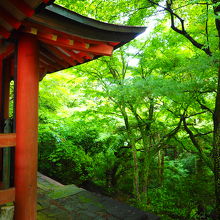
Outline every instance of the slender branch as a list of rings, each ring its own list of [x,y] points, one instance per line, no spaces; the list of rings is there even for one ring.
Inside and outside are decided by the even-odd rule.
[[[184,21],[180,16],[173,11],[172,6],[172,1],[166,1],[167,5],[167,7],[161,6],[161,5],[157,3],[152,0],[148,0],[149,2],[162,8],[170,14],[171,18],[171,28],[176,32],[182,35],[190,41],[193,45],[199,49],[200,49],[206,53],[207,55],[212,56],[212,52],[211,52],[209,47],[207,47],[203,44],[202,44],[197,41],[185,30],[185,26]],[[175,24],[175,19],[177,19],[181,24],[181,29],[178,28]]]
[[[179,123],[178,121],[178,123],[177,127],[170,131],[169,133],[162,137],[160,141],[158,141],[160,142],[156,144],[157,148],[156,146],[152,155],[157,153],[158,151],[164,147],[165,143],[166,143],[177,134],[181,127],[182,122],[183,120],[181,116]]]
[[[209,4],[207,2],[206,5],[206,24],[205,29],[206,33],[207,45],[209,47],[207,47],[210,51],[209,38],[208,25],[209,19],[208,12],[209,8]]]
[[[175,112],[167,108],[165,109],[174,115],[174,116],[178,116],[179,115]]]
[[[206,113],[208,112],[206,111],[202,111],[204,112],[200,112],[193,114],[185,116],[185,118],[189,118],[199,115]]]
[[[200,103],[202,102],[198,99],[195,100],[197,101],[201,108],[202,109],[206,110],[211,113],[214,114],[214,112],[208,107],[202,103]]]
[[[177,139],[179,138],[174,137],[175,140],[181,145],[183,149],[192,154],[197,154],[197,152],[196,151],[192,151],[192,149],[190,150],[182,143],[183,142]]]
[[[203,94],[216,92],[216,90],[214,89],[206,90],[202,91],[198,91],[194,89],[192,90],[184,90],[184,92],[190,92],[188,93],[196,92],[200,94]]]
[[[120,149],[131,149],[133,147],[129,146],[124,146],[120,147]],[[142,149],[136,149],[136,151],[144,152],[144,150]]]
[[[211,159],[210,161],[204,153],[198,142],[195,137],[195,136],[191,130],[189,128],[186,122],[186,119],[183,115],[182,119],[183,117],[183,122],[184,128],[193,144],[196,148],[198,151],[198,153],[203,160],[212,171],[213,171],[213,165],[211,161]]]
[[[125,59],[123,55],[124,55],[122,50],[120,50],[121,59],[122,63],[122,79],[126,78],[125,77],[128,65],[128,63],[126,63]]]
[[[133,105],[130,103],[129,102],[129,106],[131,111],[134,115],[138,123],[138,126],[142,126],[144,124],[141,124],[145,121],[141,118],[141,117],[137,112]],[[141,122],[142,120],[142,123]]]
[[[213,134],[213,131],[208,131],[210,132],[203,133],[199,133],[195,135],[194,136],[194,137],[203,136],[210,134]]]
[[[190,4],[186,4],[181,6],[174,9],[173,10],[175,11],[179,9],[181,9],[188,6],[193,4],[196,5],[208,5],[208,6],[212,4],[206,3],[188,3]]]

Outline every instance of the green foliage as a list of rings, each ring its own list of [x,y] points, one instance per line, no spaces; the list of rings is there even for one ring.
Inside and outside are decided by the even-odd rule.
[[[86,155],[84,151],[80,145],[77,146],[78,143],[73,140],[77,139],[77,135],[75,136],[71,136],[65,137],[61,129],[54,129],[54,127],[49,128],[48,123],[40,127],[39,138],[39,158],[40,162],[39,169],[46,173],[52,177],[57,177],[61,182],[70,183],[74,180],[83,181],[86,177],[91,166],[91,158]],[[52,125],[59,128],[60,123],[55,123]]]
[[[199,219],[198,210],[206,207],[204,215],[210,215],[211,210],[214,208],[214,196],[213,191],[214,187],[213,183],[207,186],[206,182],[213,178],[211,173],[207,169],[200,173],[197,173],[195,165],[198,158],[189,155],[186,158],[186,155],[181,155],[182,159],[176,160],[166,160],[165,164],[166,168],[164,175],[165,175],[165,180],[163,186],[149,190],[149,197],[153,199],[150,201],[148,209],[152,210],[152,212],[157,212],[164,215],[164,219]]]
[[[166,219],[209,219],[214,208],[214,191],[212,151],[213,122],[212,121],[216,91],[219,53],[216,49],[218,45],[214,21],[215,17],[211,5],[207,6],[199,1],[173,1],[175,12],[184,19],[187,31],[190,35],[207,48],[211,48],[213,55],[208,57],[202,50],[195,47],[183,36],[176,33],[170,29],[170,18],[159,6],[151,7],[150,1],[136,1],[114,0],[110,1],[82,0],[71,1],[58,0],[57,3],[77,12],[103,21],[136,25],[149,24],[153,23],[151,32],[116,51],[112,57],[105,57],[46,77],[41,84],[40,92],[39,133],[39,170],[65,184],[73,183],[82,185],[87,181],[95,183],[112,196],[122,201],[128,202],[144,210],[154,212]],[[140,201],[136,197],[134,187],[135,183],[139,187]],[[179,29],[181,24],[175,21]],[[155,20],[155,13],[160,14]],[[165,1],[154,1],[163,4]],[[189,129],[192,134],[190,138]]]

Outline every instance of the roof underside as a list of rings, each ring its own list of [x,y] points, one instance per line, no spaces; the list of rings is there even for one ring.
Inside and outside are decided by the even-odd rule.
[[[104,55],[111,55],[113,50],[128,42],[146,29],[143,27],[137,27],[114,25],[101,22],[85,17],[54,4],[47,5],[45,4],[51,1],[45,0],[7,0],[0,3],[0,58],[11,58],[13,63],[15,47],[14,43],[19,33],[24,32],[34,35],[37,37],[40,43],[40,55],[39,62],[41,79],[46,74],[84,63]]]

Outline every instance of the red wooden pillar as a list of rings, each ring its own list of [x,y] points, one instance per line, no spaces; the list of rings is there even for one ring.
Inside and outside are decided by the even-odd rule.
[[[2,84],[3,79],[3,75],[2,72],[3,74],[2,68],[3,70],[3,60],[4,59],[0,58],[0,109],[2,105],[2,88],[3,82]],[[2,188],[3,172],[3,149],[0,149],[0,189]],[[3,114],[1,114],[1,109],[0,111],[0,123],[1,125],[1,121],[3,120]],[[0,131],[1,133],[1,128]]]
[[[36,220],[36,209],[37,187],[37,160],[38,146],[37,142],[38,126],[38,88],[39,84],[38,65],[38,43],[36,38],[28,34],[21,34],[18,41],[17,70],[17,87],[16,110],[16,138],[15,161],[15,220]]]

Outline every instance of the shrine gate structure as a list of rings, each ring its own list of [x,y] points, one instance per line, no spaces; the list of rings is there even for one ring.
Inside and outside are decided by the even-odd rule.
[[[101,56],[110,56],[115,49],[130,41],[145,30],[145,27],[137,27],[114,25],[101,22],[82,16],[76,13],[61,7],[48,0],[1,0],[0,3],[0,134],[0,205],[10,202],[14,202],[15,206],[15,220],[36,220],[37,174],[38,142],[37,144],[38,130],[38,92],[39,82],[47,74],[81,64],[95,59]],[[9,119],[9,99],[14,99],[13,122],[12,124]],[[13,96],[10,97],[10,85],[13,81],[14,89]]]

